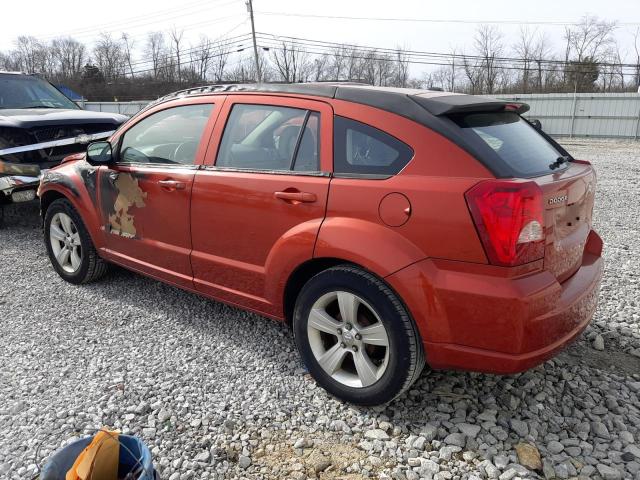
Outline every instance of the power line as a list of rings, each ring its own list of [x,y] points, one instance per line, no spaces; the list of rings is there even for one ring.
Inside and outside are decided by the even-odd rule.
[[[227,38],[221,39],[226,35],[247,22],[245,20],[231,29],[220,37],[210,40],[210,47],[217,49],[236,47],[241,45],[250,39],[250,34],[248,33]],[[208,48],[199,46],[179,51],[181,55],[189,55],[203,53]],[[132,66],[138,66],[154,62],[153,58],[146,57],[148,59],[140,59],[130,65]],[[169,59],[177,59],[177,53],[165,53],[162,58]]]
[[[37,37],[39,40],[50,40],[63,37],[70,36],[74,38],[95,38],[101,34],[124,33],[122,29],[137,30],[149,26],[156,25],[159,21],[166,20],[171,20],[182,17],[189,17],[201,12],[211,11],[209,5],[192,11],[185,12],[183,7],[162,12],[151,13],[143,17],[132,17],[130,20],[116,21],[80,30],[64,32]],[[215,7],[220,8],[234,4],[238,4],[238,0],[229,0]],[[229,15],[230,16],[215,18],[214,23],[225,18],[231,18],[239,14]],[[186,7],[187,10],[197,6],[202,2],[197,2],[190,7]],[[203,25],[203,21],[188,25],[195,26]],[[112,25],[116,28],[103,28]],[[130,38],[140,37],[139,35]]]
[[[363,47],[351,54],[342,54],[334,50],[328,50],[329,47],[324,47],[319,45],[313,50],[308,49],[308,45],[300,45],[308,53],[315,55],[322,55],[329,54],[335,57],[342,58],[377,61],[388,63],[395,63],[399,61],[394,58],[380,56],[376,56],[374,50]],[[501,64],[494,64],[492,68],[504,70],[527,71],[557,72],[557,69],[532,67],[528,68],[517,66]],[[407,59],[402,61],[409,64],[452,67],[451,62],[420,60]],[[588,73],[593,71],[584,65],[577,65],[569,63],[574,73]],[[277,44],[272,40],[268,40],[261,46],[271,49],[284,51],[283,47]],[[616,72],[616,75],[635,75],[635,72]],[[607,64],[610,66],[617,66],[614,64]],[[261,39],[261,43],[266,41]],[[295,42],[291,42],[295,45]]]
[[[336,49],[347,48],[359,54],[370,52],[395,55],[399,52],[403,55],[411,58],[428,59],[433,58],[445,60],[459,59],[465,61],[471,60],[476,61],[488,60],[483,56],[463,54],[419,51],[413,50],[396,49],[331,42],[270,34],[258,32],[261,42],[275,43],[279,40],[303,48],[312,48],[329,50],[319,54],[336,54]],[[513,57],[499,57],[493,56],[488,59],[495,64],[528,62],[532,64],[538,64],[575,67],[575,62],[553,59],[542,59],[530,58],[526,59]],[[620,68],[638,68],[635,64],[603,62],[596,62],[598,66]],[[536,67],[524,68],[524,70],[536,70]],[[415,63],[426,63],[416,61]],[[276,44],[275,48],[280,46]],[[450,65],[449,63],[443,65]]]
[[[188,31],[198,27],[215,25],[216,24],[222,23],[230,19],[235,18],[243,14],[234,14],[228,16],[219,18],[215,20],[211,20],[203,21],[192,24],[188,24],[183,26],[180,31]],[[149,32],[145,33],[127,37],[130,39],[133,40],[144,38],[148,38]],[[242,23],[244,23],[244,19]]]
[[[373,17],[334,15],[308,14],[287,12],[257,11],[255,13],[263,15],[310,18],[315,18],[341,20],[373,21],[388,22],[405,22],[428,23],[441,23],[445,24],[449,23],[470,24],[496,24],[519,25],[539,25],[562,26],[571,26],[580,25],[580,22],[539,21],[527,20],[474,20],[452,19],[436,19],[414,18]],[[621,22],[617,25],[624,26],[640,26],[640,22]]]

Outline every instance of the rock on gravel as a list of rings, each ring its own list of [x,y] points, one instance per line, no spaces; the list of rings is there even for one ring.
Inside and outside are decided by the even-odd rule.
[[[538,449],[533,445],[526,443],[520,443],[515,446],[516,455],[517,453],[518,462],[525,467],[532,470],[542,470],[542,462],[540,453]]]
[[[314,478],[321,471],[322,478],[451,479],[539,478],[613,478],[640,480],[640,359],[636,354],[640,349],[640,245],[637,219],[640,215],[640,150],[637,143],[574,139],[566,146],[576,157],[591,160],[599,173],[594,222],[603,239],[606,264],[599,307],[590,326],[567,352],[523,374],[508,376],[426,371],[408,392],[389,405],[371,409],[353,407],[331,397],[312,381],[301,363],[288,328],[117,268],[100,283],[78,286],[67,285],[52,270],[45,255],[36,205],[9,207],[0,242],[0,477],[12,480],[32,478],[44,459],[70,439],[104,425],[142,437],[151,449],[160,476],[169,480]],[[543,468],[528,472],[522,467],[537,468],[534,451],[523,451],[523,444],[538,447]]]
[[[389,440],[389,436],[384,430],[378,429],[373,429],[371,430],[367,430],[365,433],[365,438],[372,440],[378,440],[382,441]]]
[[[621,472],[615,469],[603,464],[597,464],[597,470],[604,480],[618,480],[622,478]]]

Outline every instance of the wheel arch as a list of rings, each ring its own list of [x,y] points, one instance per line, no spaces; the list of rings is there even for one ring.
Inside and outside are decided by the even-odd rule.
[[[59,199],[67,200],[77,212],[84,224],[95,247],[99,248],[103,246],[102,237],[98,234],[99,230],[99,221],[97,217],[97,212],[89,206],[94,204],[90,203],[88,206],[82,197],[77,197],[73,191],[65,191],[65,189],[48,184],[46,189],[40,188],[39,193],[41,217],[43,224],[45,220],[47,211],[53,202]]]
[[[388,282],[386,278],[362,265],[347,259],[335,257],[320,257],[313,258],[299,265],[289,276],[285,285],[283,296],[284,323],[291,327],[293,322],[293,314],[296,302],[300,292],[304,285],[314,276],[330,268],[340,265],[347,265],[355,267],[374,276],[386,286],[397,298],[402,305],[417,329],[418,325],[409,307],[398,291]],[[422,335],[418,327],[418,334],[422,341]]]
[[[49,207],[55,200],[60,199],[64,199],[72,202],[72,200],[62,193],[56,190],[48,190],[40,195],[40,206],[41,218],[44,223],[45,216],[47,211]]]
[[[292,326],[295,304],[302,288],[312,277],[323,271],[336,266],[345,264],[352,265],[363,269],[363,267],[347,260],[330,257],[322,257],[320,258],[313,258],[306,261],[293,270],[287,279],[283,294],[283,302],[284,320],[287,325]]]

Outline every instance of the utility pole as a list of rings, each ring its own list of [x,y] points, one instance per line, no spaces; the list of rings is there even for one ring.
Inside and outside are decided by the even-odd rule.
[[[259,60],[256,40],[256,36],[254,22],[254,17],[252,4],[252,0],[247,0],[246,3],[247,9],[250,15],[252,34],[253,46],[255,62],[257,77],[257,81],[259,84],[262,80],[262,77]]]

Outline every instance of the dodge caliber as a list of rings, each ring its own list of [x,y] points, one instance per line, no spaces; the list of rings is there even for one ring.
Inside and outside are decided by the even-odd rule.
[[[580,334],[595,312],[603,267],[601,239],[591,226],[597,176],[589,162],[575,159],[537,126],[522,117],[528,105],[466,95],[430,91],[322,83],[318,84],[210,86],[178,92],[151,104],[107,140],[89,145],[86,155],[74,155],[43,175],[39,189],[46,247],[54,269],[67,281],[78,284],[100,279],[111,262],[170,284],[290,324],[302,359],[317,382],[333,395],[355,404],[372,405],[388,402],[407,389],[425,368],[470,370],[506,374],[527,370],[551,357]]]

